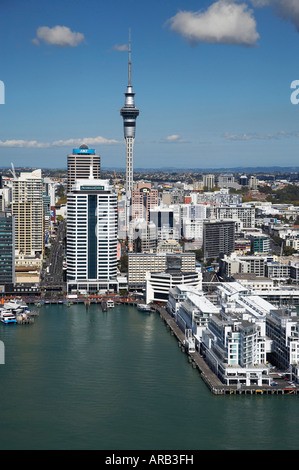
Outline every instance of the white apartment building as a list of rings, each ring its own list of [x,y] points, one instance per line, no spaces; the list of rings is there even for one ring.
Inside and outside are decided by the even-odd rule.
[[[216,217],[219,219],[229,219],[237,221],[238,219],[240,222],[240,229],[245,228],[255,228],[255,208],[250,206],[249,204],[236,204],[234,205],[228,205],[226,206],[222,205],[216,208]]]
[[[250,385],[268,385],[272,382],[267,365],[267,355],[271,350],[271,342],[266,335],[266,320],[273,307],[270,303],[255,295],[250,295],[246,288],[236,282],[222,283],[218,288],[218,301],[221,309],[220,314],[212,318],[207,330],[203,333],[202,347],[206,354],[207,361],[223,382],[227,384]]]
[[[77,292],[86,292],[93,293],[110,290],[117,291],[117,197],[113,192],[108,180],[96,180],[91,178],[86,180],[77,180],[72,188],[72,193],[68,193],[67,210],[67,285],[68,293]]]
[[[203,222],[206,216],[206,206],[203,204],[183,204],[180,206],[181,232],[183,237],[188,240],[202,240],[203,236]]]
[[[266,355],[271,349],[271,342],[266,335],[266,319],[273,306],[257,296],[249,295],[248,290],[235,281],[230,283],[223,283],[218,288],[218,304],[214,305],[200,292],[196,293],[186,286],[178,286],[170,291],[169,300],[167,306],[169,311],[176,320],[183,332],[192,332],[195,342],[204,355],[209,365],[224,384],[231,385],[263,385],[271,383],[271,379],[266,361]]]
[[[38,254],[42,255],[44,251],[44,218],[43,195],[43,183],[41,170],[35,170],[32,172],[21,172],[19,177],[11,179],[12,189],[12,200],[11,205],[12,213],[15,218],[15,241],[16,257],[21,253],[25,255],[33,255]]]
[[[272,261],[274,262],[268,263],[266,265],[266,275],[270,278],[281,281],[285,281],[290,278],[290,266],[291,265],[276,261]]]
[[[173,316],[180,327],[182,331],[191,330],[197,344],[201,342],[203,330],[207,328],[209,320],[212,316],[218,313],[220,309],[216,306],[204,295],[203,291],[191,286],[182,284],[174,287],[169,291],[169,296],[166,308],[169,313]]]
[[[159,206],[151,207],[149,211],[149,220],[154,223],[157,229],[157,233],[158,243],[164,240],[172,239],[176,240],[180,240],[181,235],[180,230],[180,209],[179,205],[172,205],[168,206],[164,205]]]
[[[289,371],[292,375],[291,378],[297,382],[299,381],[299,318],[297,312],[298,311],[286,309],[277,309],[272,311],[267,320],[267,335],[272,339],[273,345],[273,353],[277,362],[279,367],[283,369],[289,369]]]

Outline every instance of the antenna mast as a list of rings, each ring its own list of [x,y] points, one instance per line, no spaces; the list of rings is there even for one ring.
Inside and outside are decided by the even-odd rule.
[[[128,72],[128,86],[131,86],[131,29],[129,29],[129,55]]]

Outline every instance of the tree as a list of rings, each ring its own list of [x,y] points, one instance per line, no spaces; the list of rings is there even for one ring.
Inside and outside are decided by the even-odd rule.
[[[293,248],[289,246],[284,246],[283,249],[283,255],[288,256],[289,256],[296,252],[297,251]]]
[[[123,272],[128,272],[128,256],[129,255],[125,254],[120,257],[120,271]]]

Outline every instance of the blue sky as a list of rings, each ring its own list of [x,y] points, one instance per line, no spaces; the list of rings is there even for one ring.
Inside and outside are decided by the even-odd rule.
[[[299,79],[298,57],[299,45],[299,0],[161,0],[110,0],[0,0],[0,79],[5,85],[5,104],[0,105],[0,150],[1,166],[31,166],[45,168],[65,168],[68,153],[85,141],[101,155],[102,167],[125,168],[125,154],[122,119],[119,112],[124,103],[124,93],[127,85],[128,35],[131,27],[132,51],[132,82],[135,93],[135,104],[141,110],[137,122],[134,156],[134,168],[208,168],[262,166],[298,166],[299,120],[299,106],[291,103],[291,82]]]

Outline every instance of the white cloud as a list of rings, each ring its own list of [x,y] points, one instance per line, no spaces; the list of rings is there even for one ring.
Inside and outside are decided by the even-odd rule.
[[[196,12],[186,11],[180,11],[174,16],[168,20],[166,24],[170,24],[170,29],[180,34],[192,44],[200,42],[228,44],[235,44],[239,45],[252,46],[256,45],[259,35],[256,29],[256,22],[252,12],[245,3],[238,4],[234,2],[223,0],[218,0],[209,7],[206,11],[200,10]]]
[[[79,139],[75,139],[59,140],[52,142],[39,142],[35,140],[20,140],[14,139],[3,141],[0,140],[0,147],[31,148],[40,148],[63,147],[78,147],[83,144],[94,146],[97,145],[104,145],[119,144],[120,142],[116,140],[112,139],[107,139],[101,136],[97,136],[99,137],[89,138],[87,137]]]
[[[187,143],[187,141],[182,139],[179,134],[175,134],[168,136],[164,139],[163,138],[162,142],[175,143]]]
[[[284,130],[271,134],[260,134],[254,133],[234,134],[226,133],[222,136],[224,137],[228,140],[235,141],[240,141],[261,140],[277,140],[284,137],[286,138],[291,137],[299,138],[299,133],[297,132],[292,132],[282,131]]]
[[[121,45],[117,44],[116,43],[113,47],[113,50],[116,50],[121,52],[129,50],[128,49],[128,45],[126,44]]]
[[[38,28],[36,37],[32,41],[34,44],[39,45],[41,41],[49,45],[54,45],[60,47],[76,47],[85,40],[84,34],[78,32],[74,32],[69,28],[65,26],[61,26],[57,25],[52,28],[44,26]]]
[[[94,138],[89,137],[91,138],[86,137],[81,139],[75,139],[61,140],[55,141],[50,145],[53,146],[75,146],[73,145],[79,146],[83,144],[88,145],[104,145],[119,144],[120,142],[114,139],[108,139],[101,136],[98,136]]]
[[[267,6],[271,7],[273,11],[277,16],[282,18],[286,20],[290,20],[293,23],[299,33],[299,0],[250,0],[253,6],[258,7],[263,7]]]

